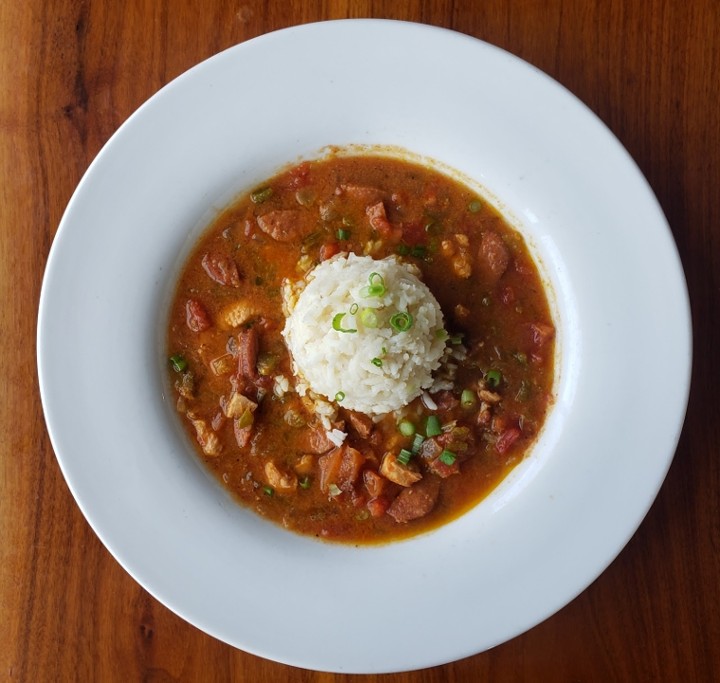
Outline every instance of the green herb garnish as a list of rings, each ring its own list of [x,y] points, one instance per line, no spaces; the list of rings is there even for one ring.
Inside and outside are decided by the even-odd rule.
[[[414,320],[412,315],[407,312],[399,312],[392,315],[389,321],[394,330],[401,332],[408,331],[413,325]]]
[[[332,326],[334,330],[344,333],[356,333],[358,329],[352,328],[342,328],[342,319],[345,317],[346,313],[338,313],[333,317]]]
[[[174,371],[179,373],[184,371],[187,367],[188,364],[186,359],[182,355],[178,354],[173,354],[169,359],[170,364]]]

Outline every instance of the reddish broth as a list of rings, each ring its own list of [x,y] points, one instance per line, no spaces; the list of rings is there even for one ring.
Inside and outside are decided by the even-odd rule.
[[[553,397],[554,326],[543,284],[523,239],[486,201],[463,184],[431,168],[395,157],[331,155],[287,169],[223,211],[202,237],[182,270],[172,305],[167,341],[171,378],[183,424],[204,463],[240,502],[271,520],[297,532],[340,542],[377,543],[410,536],[448,522],[482,500],[526,454],[538,435]],[[291,362],[281,334],[284,324],[281,289],[284,279],[299,280],[309,268],[343,250],[382,258],[394,254],[417,265],[444,312],[451,347],[467,349],[467,358],[459,362],[453,388],[431,395],[437,407],[431,410],[418,398],[409,405],[402,428],[428,438],[402,433],[393,414],[375,423],[366,416],[340,409],[337,426],[349,434],[344,444],[337,448],[329,442],[309,403],[293,392],[276,395],[274,377],[292,378]]]

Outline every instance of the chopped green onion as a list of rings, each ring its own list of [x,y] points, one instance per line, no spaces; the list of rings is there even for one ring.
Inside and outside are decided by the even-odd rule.
[[[300,487],[303,489],[309,489],[311,484],[309,477],[306,476],[306,477],[299,482]]]
[[[411,450],[413,454],[417,454],[420,450],[426,438],[417,432],[414,437],[412,447],[411,445]]]
[[[445,339],[449,336],[447,332],[444,328],[440,328],[435,331],[435,337],[438,339]]]
[[[475,392],[469,389],[462,390],[460,402],[463,407],[468,408],[474,406],[476,402],[477,398]]]
[[[405,256],[410,254],[410,248],[408,245],[401,243],[396,248],[396,253],[402,256]]]
[[[406,449],[401,449],[397,457],[397,461],[403,465],[407,465],[414,453]]]
[[[378,367],[382,367],[383,363],[382,359],[376,357],[372,359],[371,358],[371,362],[374,366]]]
[[[411,421],[407,420],[403,420],[399,423],[398,428],[400,432],[403,436],[409,437],[414,435],[416,430],[414,425]]]
[[[357,303],[353,303],[350,308],[349,311],[351,315],[355,315],[357,312],[359,308],[358,304]]]
[[[502,376],[499,370],[490,370],[485,374],[485,379],[491,387],[498,387],[502,379]]]
[[[368,307],[363,309],[360,315],[360,320],[363,325],[368,328],[378,328],[378,317],[376,311],[372,308]]]
[[[256,204],[260,204],[264,202],[272,196],[273,192],[272,187],[266,187],[257,190],[251,193],[250,196],[251,201]]]
[[[438,459],[445,465],[452,466],[455,462],[456,458],[456,454],[448,450],[443,450]]]
[[[387,291],[385,286],[384,279],[379,273],[374,272],[369,275],[368,279],[369,285],[363,288],[360,293],[364,298],[377,297],[382,297]]]
[[[275,491],[271,486],[267,485],[262,487],[262,489],[265,494],[266,495],[270,497],[274,496]]]
[[[340,402],[344,400],[345,396],[346,396],[344,391],[338,391],[335,396],[335,400],[336,402]]]
[[[342,320],[346,314],[344,313],[338,313],[333,317],[332,326],[334,330],[344,333],[353,333],[357,332],[357,329],[351,328],[342,328]]]
[[[410,255],[414,257],[421,258],[425,258],[427,250],[425,246],[421,245],[418,245],[411,248]]]
[[[413,325],[413,316],[407,312],[399,312],[390,317],[389,323],[397,332],[403,332],[409,330]]]
[[[349,240],[350,236],[350,232],[347,230],[342,228],[337,230],[337,236],[338,240],[342,241],[346,241]]]
[[[459,345],[462,344],[463,340],[463,336],[462,334],[458,334],[456,335],[450,336],[448,340],[451,344],[455,345]]]
[[[436,415],[431,415],[427,417],[426,428],[426,436],[428,437],[437,436],[442,434],[442,430],[441,425],[439,419]]]
[[[168,359],[174,371],[178,372],[178,373],[182,372],[186,369],[188,364],[186,360],[183,356],[179,354],[175,354]]]
[[[468,206],[468,210],[472,213],[478,213],[482,208],[482,203],[478,200],[474,200],[469,202]]]
[[[331,497],[335,497],[341,494],[341,489],[335,484],[333,483],[328,485],[328,491]]]

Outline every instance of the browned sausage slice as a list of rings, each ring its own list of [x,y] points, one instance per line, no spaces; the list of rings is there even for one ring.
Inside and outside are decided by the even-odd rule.
[[[403,523],[426,516],[434,507],[437,501],[441,481],[436,476],[427,476],[417,483],[401,492],[388,508],[387,513],[399,523]]]
[[[478,265],[484,280],[489,284],[493,285],[500,279],[507,269],[510,259],[510,253],[502,238],[496,232],[490,231],[486,231],[481,234]]]
[[[277,210],[271,211],[257,218],[258,224],[261,230],[277,241],[282,242],[289,242],[302,238],[305,233],[300,220],[300,212],[293,209],[288,209],[284,210]]]

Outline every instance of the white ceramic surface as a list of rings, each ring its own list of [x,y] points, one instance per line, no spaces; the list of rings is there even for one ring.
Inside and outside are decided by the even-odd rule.
[[[361,20],[307,25],[269,34],[232,48],[195,67],[156,94],[117,131],[88,170],[67,208],[51,251],[41,297],[38,333],[38,363],[45,418],[62,471],[83,513],[109,550],[134,578],[165,605],[206,632],[247,651],[296,666],[344,672],[384,672],[431,666],[479,652],[523,632],[561,608],[594,580],[634,534],[659,489],[676,448],[687,400],[691,356],[689,307],[682,270],[668,226],[649,187],[624,149],[589,110],[554,81],[512,55],[463,35],[426,26],[383,21]],[[161,344],[168,284],[189,234],[232,191],[251,186],[287,162],[314,154],[326,144],[395,144],[449,165],[479,182],[524,231],[553,288],[560,350],[556,405],[535,450],[485,502],[444,529],[403,542],[368,549],[326,544],[287,533],[234,504],[196,464],[165,403]],[[673,392],[667,391],[667,367],[672,368]]]

